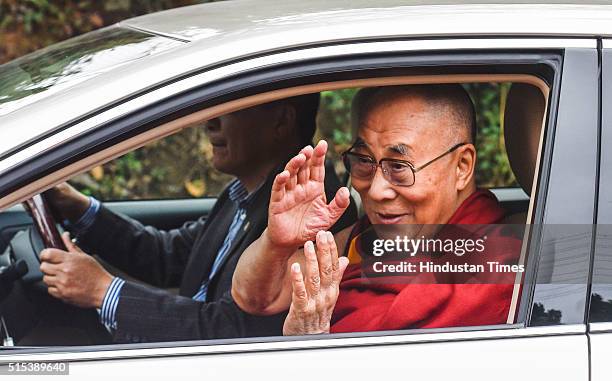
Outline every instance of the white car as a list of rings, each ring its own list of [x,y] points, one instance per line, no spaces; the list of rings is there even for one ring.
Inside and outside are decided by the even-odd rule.
[[[21,344],[11,324],[0,325],[2,372],[44,372],[39,364],[67,362],[70,375],[153,377],[160,380],[183,375],[202,378],[328,379],[426,379],[515,380],[519,379],[608,380],[612,372],[612,286],[612,251],[606,226],[612,222],[612,136],[612,8],[604,2],[565,4],[519,2],[515,4],[431,2],[317,0],[299,1],[236,0],[181,8],[135,18],[52,46],[0,66],[0,252],[0,265],[5,271],[20,258],[31,262],[27,274],[13,283],[23,294],[8,296],[0,305],[0,315],[25,322],[47,295],[36,287],[40,279],[31,269],[36,268],[37,232],[21,204],[52,186],[150,143],[219,115],[275,99],[312,92],[413,83],[523,84],[546,99],[541,106],[532,98],[533,91],[510,93],[500,106],[505,112],[503,140],[518,185],[493,191],[508,210],[510,223],[527,224],[521,260],[528,270],[517,281],[507,324],[326,335],[129,344],[95,342],[70,346]],[[165,229],[210,211],[214,198],[176,200],[148,200],[105,203],[108,207]],[[25,229],[35,256],[15,253],[15,238]]]

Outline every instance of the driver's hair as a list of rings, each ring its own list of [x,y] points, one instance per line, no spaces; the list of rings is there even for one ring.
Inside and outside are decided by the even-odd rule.
[[[357,137],[357,131],[363,118],[371,108],[383,101],[404,96],[414,96],[425,100],[432,111],[440,115],[445,115],[453,121],[453,135],[462,136],[468,143],[475,143],[477,132],[476,115],[474,105],[467,91],[459,84],[419,84],[415,85],[402,85],[364,88],[360,89],[352,99],[351,120],[353,136]]]

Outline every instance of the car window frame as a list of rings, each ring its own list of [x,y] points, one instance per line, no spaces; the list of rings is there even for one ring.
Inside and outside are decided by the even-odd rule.
[[[484,338],[500,338],[527,335],[570,334],[582,334],[585,328],[580,324],[561,326],[539,327],[528,327],[524,323],[496,326],[486,326],[420,330],[402,330],[398,331],[342,334],[334,334],[324,338],[317,338],[321,343],[306,345],[307,347],[356,345],[362,337],[373,343],[383,343],[387,340],[399,342],[411,342],[457,340]],[[166,102],[172,112],[158,113],[156,117],[144,118],[133,113],[118,119],[109,124],[103,124],[92,129],[86,134],[77,134],[61,145],[68,150],[61,155],[58,151],[50,150],[47,154],[54,157],[51,162],[55,165],[76,162],[84,157],[73,154],[78,146],[82,155],[89,155],[117,142],[155,128],[155,124],[134,123],[137,121],[158,121],[176,117],[182,112],[193,111],[195,104],[187,102],[182,110],[177,107],[180,103],[176,98],[169,97]],[[448,62],[457,63],[454,59],[462,57],[474,60],[490,65],[500,61],[500,57],[514,58],[514,66],[530,62],[528,55],[532,53],[532,58],[545,56],[549,59],[562,56],[567,47],[563,45],[568,40],[554,41],[554,48],[533,49],[539,39],[516,39],[516,46],[506,51],[496,46],[485,46],[474,52],[474,40],[469,40],[468,50],[436,52],[439,65],[449,66]],[[244,97],[255,90],[270,89],[296,84],[296,78],[281,78],[273,76],[276,80],[272,84],[263,82],[263,74],[256,71],[251,80],[251,88],[241,84],[229,90],[220,88],[223,82],[199,86],[213,89],[214,96],[199,104],[198,107],[213,107],[228,101],[233,97]],[[290,342],[289,347],[298,347],[316,338],[284,338],[272,337],[271,338],[215,340],[193,342],[193,348],[211,348],[216,345],[224,346],[225,351],[230,350],[228,345],[235,346],[238,352],[244,350],[244,346],[256,344],[276,346],[285,350],[288,344],[274,344]],[[79,348],[63,348],[66,351],[77,353],[108,351],[115,352],[127,349],[138,349],[149,350],[157,348],[175,348],[189,346],[189,342],[159,343],[100,346]],[[338,69],[338,61],[326,62],[311,62],[302,56],[303,65],[314,64],[309,70],[320,70],[331,67]],[[545,206],[545,188],[538,193],[537,206],[534,216],[534,221],[543,218]],[[348,67],[364,69],[364,61],[358,64],[350,59],[362,60],[366,54],[356,54],[356,57],[344,56],[339,57],[340,62],[349,63]],[[385,57],[377,51],[373,60],[365,62],[366,70],[372,70],[373,63],[389,65],[389,57]],[[540,171],[541,176],[547,176],[547,157],[553,153],[552,141],[547,141],[546,148]],[[20,170],[36,168],[40,163],[40,158],[35,156],[23,164],[12,167]],[[410,51],[401,50],[394,52],[395,63],[406,59],[406,53],[414,54],[414,50]],[[555,91],[551,92],[550,113],[553,117],[557,109],[556,104]],[[558,67],[554,72],[553,89],[558,89],[561,72]],[[548,120],[551,130],[546,139],[551,139],[554,134],[554,117]],[[203,90],[196,85],[187,95],[199,97],[198,90]],[[40,349],[20,349],[19,353],[39,353]],[[10,187],[0,187],[0,194],[5,195],[11,191]],[[451,50],[461,46],[456,40],[450,40]],[[526,320],[530,309],[524,309],[518,313]],[[44,348],[43,352],[60,352],[62,348]],[[143,114],[152,111],[141,108],[136,111]],[[47,174],[53,171],[53,165],[46,168]],[[417,56],[428,55],[422,51],[417,50]],[[14,176],[15,184],[24,177]],[[584,48],[584,40],[579,40],[578,46]],[[296,68],[295,62],[291,62],[292,69]],[[414,335],[427,335],[416,339]],[[540,187],[547,187],[544,180]],[[527,49],[520,43],[526,43]],[[265,70],[274,70],[273,66]],[[281,70],[278,74],[287,74]],[[178,92],[176,96],[185,95]],[[0,354],[0,362],[4,356]],[[435,335],[441,335],[437,340]]]

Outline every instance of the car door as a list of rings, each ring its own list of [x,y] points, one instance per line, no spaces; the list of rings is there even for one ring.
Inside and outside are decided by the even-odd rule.
[[[247,376],[246,368],[268,379],[303,379],[339,377],[357,379],[372,377],[394,379],[399,376],[434,379],[445,377],[469,378],[473,380],[514,379],[519,375],[530,378],[552,378],[560,380],[587,380],[589,376],[588,339],[584,322],[592,237],[591,231],[596,193],[595,185],[597,156],[592,147],[598,145],[598,56],[595,40],[515,39],[439,39],[427,41],[428,49],[423,49],[423,41],[384,42],[345,44],[341,54],[333,47],[291,51],[240,63],[224,68],[224,76],[250,70],[258,76],[250,78],[245,74],[225,83],[225,95],[240,98],[250,81],[260,83],[267,78],[267,90],[295,85],[298,77],[308,85],[340,79],[340,71],[375,77],[371,70],[391,65],[421,68],[430,65],[441,71],[465,73],[470,66],[481,64],[494,71],[512,73],[535,60],[550,68],[552,81],[546,132],[540,153],[538,187],[533,200],[533,227],[528,245],[528,264],[516,317],[511,316],[506,325],[325,335],[314,337],[280,337],[68,348],[22,348],[0,355],[2,363],[21,361],[69,361],[72,375],[95,373],[130,375],[137,376],[143,367],[160,378],[183,373],[198,376],[235,378]],[[190,96],[219,90],[219,84],[197,83],[200,77],[189,78],[194,89]],[[571,239],[572,256],[579,265],[566,268],[568,234]],[[575,231],[570,225],[589,226],[586,231]],[[6,177],[6,181],[15,185],[19,176]],[[208,97],[209,104],[220,104]],[[555,229],[548,226],[563,226],[567,228]],[[214,75],[207,73],[208,81]]]

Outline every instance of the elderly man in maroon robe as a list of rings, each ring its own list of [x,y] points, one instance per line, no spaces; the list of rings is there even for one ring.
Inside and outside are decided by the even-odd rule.
[[[514,285],[509,280],[495,282],[495,275],[489,274],[485,278],[458,282],[446,277],[441,281],[385,281],[364,276],[363,253],[358,253],[360,234],[372,226],[411,226],[415,237],[442,237],[446,234],[441,226],[486,225],[502,223],[504,212],[493,193],[476,187],[474,174],[476,161],[474,108],[468,95],[460,85],[407,85],[364,89],[357,94],[353,112],[357,140],[343,156],[351,177],[352,186],[360,194],[365,216],[353,226],[333,235],[326,231],[339,217],[349,204],[349,190],[342,187],[328,205],[323,188],[324,162],[327,146],[324,141],[302,150],[275,179],[269,209],[268,227],[242,256],[234,275],[232,295],[239,307],[252,314],[268,315],[290,309],[282,331],[287,335],[499,324],[507,323]],[[488,228],[487,256],[500,263],[517,262],[521,240],[507,236],[498,228]]]

